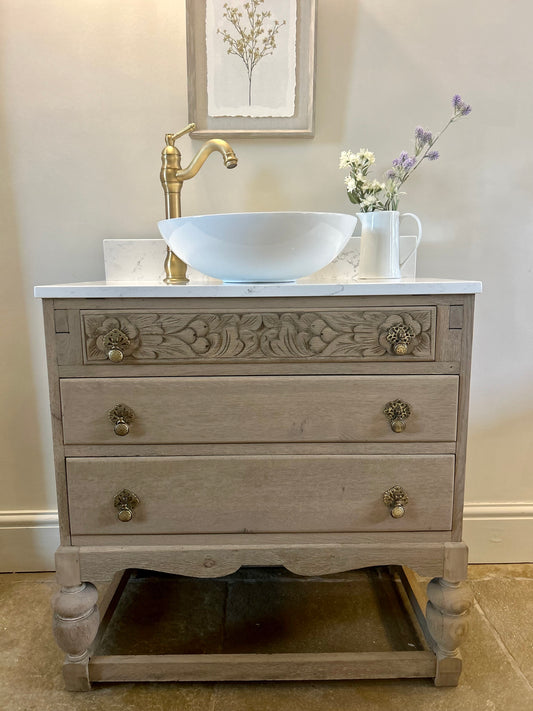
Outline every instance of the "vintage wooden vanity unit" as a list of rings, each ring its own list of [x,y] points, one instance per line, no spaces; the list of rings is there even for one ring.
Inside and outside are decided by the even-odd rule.
[[[36,288],[44,303],[61,538],[57,556],[57,578],[61,588],[54,598],[54,626],[57,642],[67,654],[64,670],[67,689],[88,689],[91,681],[430,677],[439,685],[456,685],[461,667],[458,647],[468,628],[469,591],[462,583],[467,573],[467,548],[461,539],[469,379],[474,293],[481,290],[478,282],[417,280],[387,283],[187,286],[70,285]],[[414,652],[333,654],[182,655],[99,657],[92,651],[123,588],[125,569],[147,569],[203,578],[224,576],[244,566],[282,566],[299,575],[319,575],[383,564],[404,566],[430,578],[426,613],[410,571],[401,569],[404,585],[431,649]],[[99,609],[94,581],[114,578]]]

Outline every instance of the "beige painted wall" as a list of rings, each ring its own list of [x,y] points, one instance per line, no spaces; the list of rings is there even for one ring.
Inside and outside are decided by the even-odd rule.
[[[447,119],[450,96],[459,91],[473,106],[472,116],[452,128],[440,143],[441,161],[423,166],[412,179],[401,207],[419,214],[426,232],[419,253],[419,275],[484,280],[484,293],[478,300],[473,374],[467,496],[468,503],[525,504],[527,524],[533,531],[533,438],[531,434],[533,391],[532,249],[533,195],[533,99],[530,42],[533,8],[529,0],[319,0],[317,73],[316,136],[313,140],[236,140],[233,144],[241,162],[229,175],[215,156],[183,191],[184,213],[296,209],[350,211],[337,165],[340,149],[367,147],[377,152],[377,177],[408,142],[417,123],[436,129]],[[32,297],[33,284],[103,279],[102,242],[103,238],[154,237],[164,208],[158,176],[163,134],[186,125],[185,0],[0,0],[0,174],[1,266],[0,435],[1,511],[55,509],[40,305]],[[200,144],[186,137],[180,145],[186,161]],[[508,536],[503,542],[512,560],[514,540]]]

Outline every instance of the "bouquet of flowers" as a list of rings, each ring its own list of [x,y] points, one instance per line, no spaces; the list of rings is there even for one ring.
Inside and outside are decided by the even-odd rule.
[[[414,155],[409,155],[407,151],[402,151],[398,157],[392,161],[392,168],[387,171],[384,182],[369,179],[368,174],[370,167],[375,161],[375,155],[370,151],[362,149],[356,154],[349,150],[341,152],[339,168],[344,169],[349,168],[349,174],[344,180],[349,201],[359,206],[361,212],[368,212],[380,210],[397,210],[401,193],[400,188],[424,160],[433,161],[439,159],[439,154],[433,147],[440,137],[449,126],[457,120],[470,114],[471,106],[465,103],[458,94],[452,98],[453,108],[453,113],[441,131],[434,136],[431,132],[419,126],[415,130]]]

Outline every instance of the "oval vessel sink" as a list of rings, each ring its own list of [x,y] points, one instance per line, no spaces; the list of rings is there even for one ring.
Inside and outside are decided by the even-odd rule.
[[[266,213],[242,213],[190,216],[163,220],[158,223],[160,232],[172,251],[186,263],[206,275],[229,282],[273,282],[292,281],[311,274],[327,265],[340,253],[353,233],[357,219],[354,215],[337,213],[293,212],[270,212]]]

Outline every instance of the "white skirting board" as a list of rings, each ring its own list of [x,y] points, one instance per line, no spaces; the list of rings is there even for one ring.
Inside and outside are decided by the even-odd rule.
[[[533,503],[480,503],[478,504],[466,504],[464,510],[463,539],[469,547],[469,563],[533,563]]]
[[[58,511],[41,510],[39,511],[0,511],[0,572],[31,572],[55,570],[54,555],[59,543]]]
[[[466,504],[463,539],[469,547],[469,562],[474,563],[522,563],[533,562],[533,503],[499,503]],[[55,569],[54,554],[59,544],[58,516],[56,511],[0,511],[0,572],[25,572],[50,571]]]

